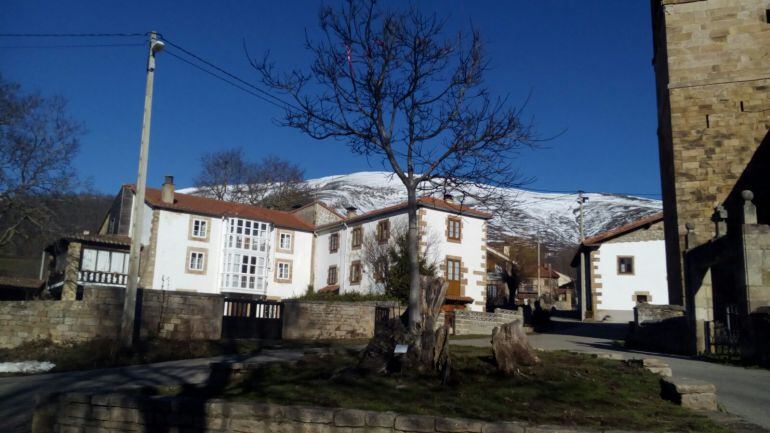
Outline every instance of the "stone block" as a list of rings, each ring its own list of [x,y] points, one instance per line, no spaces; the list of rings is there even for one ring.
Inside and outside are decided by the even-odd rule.
[[[366,412],[361,410],[347,409],[342,409],[334,412],[334,423],[336,426],[349,427],[361,427],[366,425]]]
[[[671,378],[667,378],[661,379],[661,384],[674,389],[677,393],[682,394],[707,393],[716,393],[716,386],[710,383],[693,379],[682,377],[673,377]]]
[[[452,418],[441,418],[437,417],[435,420],[435,430],[438,432],[446,432],[481,433],[483,422],[476,420]]]
[[[647,370],[655,374],[657,374],[664,377],[672,377],[672,371],[670,367],[648,367]]]
[[[393,428],[396,416],[396,414],[391,412],[370,412],[372,411],[366,413],[366,422],[367,426]]]
[[[413,432],[435,432],[435,418],[431,416],[405,415],[397,415],[394,424],[395,430]]]
[[[64,407],[63,414],[66,416],[77,418],[87,418],[90,414],[91,410],[91,406],[89,404],[79,403],[69,403]]]
[[[525,424],[516,422],[498,422],[496,423],[484,423],[482,426],[482,433],[525,433]]]
[[[713,384],[688,378],[678,378],[670,377],[661,379],[661,396],[665,399],[672,401],[684,407],[695,410],[714,411],[718,409],[716,394],[716,389]]]
[[[526,433],[602,433],[602,429],[583,429],[576,427],[570,427],[551,425],[540,425],[536,426],[528,426],[526,429]]]
[[[284,414],[287,419],[307,423],[330,423],[333,421],[334,413],[332,409],[328,409],[297,406],[290,406],[285,408]]]
[[[680,396],[681,400],[680,402],[681,406],[689,409],[707,411],[717,411],[718,407],[717,398],[715,393],[694,393],[690,394],[684,394]]]

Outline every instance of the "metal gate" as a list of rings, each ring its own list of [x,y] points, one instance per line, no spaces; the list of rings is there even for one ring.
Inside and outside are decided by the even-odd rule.
[[[278,339],[282,338],[283,310],[282,302],[229,298],[225,298],[222,328],[222,338],[246,338],[269,339]]]
[[[741,353],[740,346],[741,340],[742,318],[737,311],[737,307],[733,306],[728,306],[726,310],[724,321],[720,321],[706,322],[707,349],[711,354],[728,359],[740,359]]]

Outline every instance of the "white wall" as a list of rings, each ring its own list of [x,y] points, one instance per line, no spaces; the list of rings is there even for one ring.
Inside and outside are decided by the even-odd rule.
[[[428,241],[433,243],[431,258],[439,266],[444,264],[447,256],[461,257],[462,267],[467,268],[467,272],[463,272],[462,279],[467,279],[463,295],[473,298],[473,302],[467,306],[474,311],[483,311],[486,301],[484,293],[486,289],[483,280],[486,273],[486,244],[484,233],[485,220],[461,215],[452,214],[432,209],[423,208],[426,212],[424,219],[427,223]],[[462,218],[462,242],[458,243],[446,241],[446,228],[447,220],[449,216]]]
[[[386,219],[390,220],[391,232],[400,226],[406,228],[408,218],[406,212],[370,220],[360,224],[342,225],[337,230],[323,231],[317,235],[315,250],[315,267],[314,286],[316,290],[326,286],[329,266],[336,265],[338,270],[340,293],[354,292],[369,293],[378,290],[372,276],[372,270],[368,268],[362,256],[363,248],[351,251],[351,230],[362,225],[365,241],[375,234],[378,222]],[[447,217],[457,215],[431,209],[422,208],[425,213],[424,219],[427,223],[427,239],[431,245],[428,260],[436,263],[437,267],[444,263],[446,256],[458,256],[462,258],[462,264],[467,270],[461,278],[467,279],[464,295],[473,298],[474,302],[468,306],[475,311],[482,311],[486,301],[483,292],[485,288],[482,283],[486,270],[486,262],[483,250],[486,245],[483,232],[485,220],[460,215],[463,222],[462,243],[447,242],[445,233]],[[364,266],[361,284],[353,285],[349,284],[349,268],[351,261],[360,260]],[[329,236],[335,232],[340,234],[340,245],[337,253],[329,253]]]
[[[601,276],[600,280],[602,287],[596,290],[602,294],[597,299],[601,302],[595,309],[600,310],[632,310],[635,305],[632,297],[635,292],[649,292],[651,296],[650,304],[669,304],[665,258],[665,242],[661,240],[603,243],[596,252],[599,259],[597,273]],[[634,275],[619,275],[617,271],[617,256],[634,256]]]
[[[153,282],[153,289],[181,290],[208,293],[219,293],[218,275],[220,271],[222,259],[222,233],[223,223],[221,219],[212,217],[210,221],[209,234],[209,240],[205,241],[188,239],[189,222],[196,215],[160,210]],[[208,250],[205,267],[206,271],[204,275],[195,274],[186,272],[187,266],[187,247],[204,248]],[[163,280],[165,276],[168,280],[164,285]]]
[[[274,226],[271,232],[270,252],[270,264],[268,268],[268,273],[267,296],[281,299],[303,295],[306,291],[308,286],[311,282],[312,246],[313,238],[313,234],[308,232],[296,231],[285,229],[277,229],[279,230],[293,233],[293,253],[277,252],[278,243],[276,229]],[[278,259],[292,260],[292,270],[291,283],[280,283],[275,281],[276,263]]]

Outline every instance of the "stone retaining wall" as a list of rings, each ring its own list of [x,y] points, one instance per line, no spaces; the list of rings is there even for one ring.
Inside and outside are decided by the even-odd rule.
[[[89,395],[71,393],[42,399],[35,411],[31,433],[105,433],[129,431],[138,433],[179,431],[217,433],[231,432],[376,433],[414,432],[497,433],[549,433],[577,431],[567,427],[553,426],[533,426],[517,422],[485,422],[479,420],[396,414],[391,412],[379,412],[347,409],[275,405],[275,404],[213,400],[206,401],[168,397],[146,397],[117,394]],[[604,430],[598,429],[580,429],[580,433],[598,433]]]
[[[390,308],[390,318],[400,314],[397,302],[345,302],[323,301],[285,300],[283,310],[283,326],[282,335],[284,339],[301,339],[305,340],[326,339],[345,339],[370,338],[374,336],[375,324],[375,311],[377,306]]]
[[[491,335],[493,328],[510,322],[517,319],[523,321],[523,314],[519,311],[508,310],[497,308],[494,313],[470,311],[464,310],[455,310],[455,335]]]
[[[0,348],[12,348],[27,342],[39,340],[49,340],[55,343],[86,341],[99,338],[116,338],[119,332],[123,301],[124,289],[108,287],[85,287],[83,300],[33,301],[0,301]],[[173,339],[220,339],[224,298],[220,296],[182,292],[141,290],[137,304],[141,306],[137,315],[141,321],[140,337],[154,336]]]
[[[671,318],[684,316],[685,310],[683,306],[675,305],[663,305],[643,304],[637,304],[634,308],[634,321],[637,326],[649,322],[656,322]]]

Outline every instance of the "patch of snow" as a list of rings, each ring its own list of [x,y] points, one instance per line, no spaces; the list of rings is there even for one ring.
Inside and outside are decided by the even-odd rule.
[[[49,371],[56,366],[52,362],[29,361],[22,361],[20,362],[0,362],[0,373],[36,373]]]

